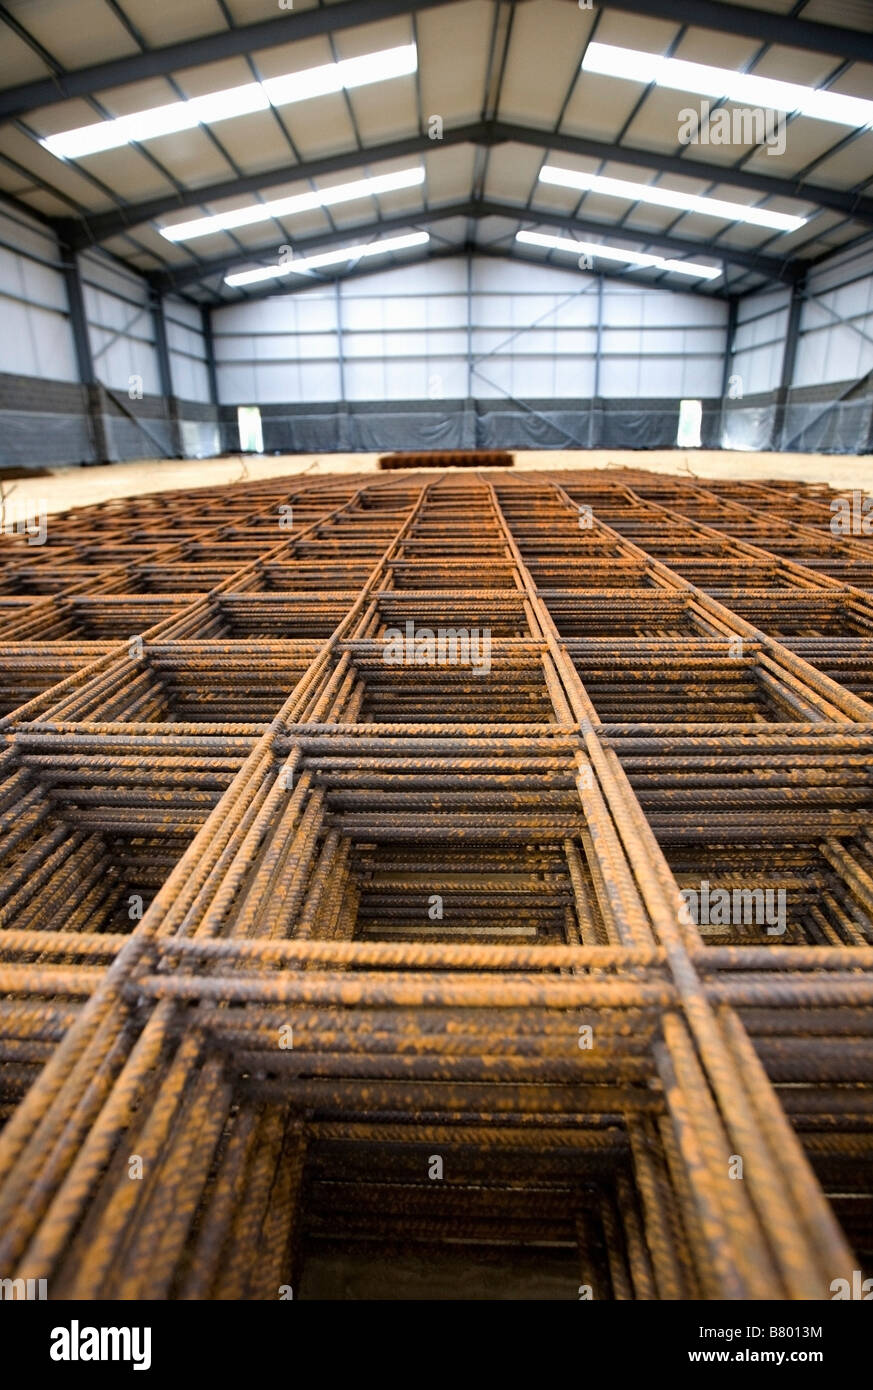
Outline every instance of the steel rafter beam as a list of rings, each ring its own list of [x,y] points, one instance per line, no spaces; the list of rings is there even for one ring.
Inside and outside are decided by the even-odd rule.
[[[466,215],[471,203],[465,201],[447,205],[438,209],[424,209],[420,212],[407,212],[366,224],[295,239],[293,245],[295,253],[301,256],[347,243],[351,244],[366,236],[375,237],[414,227],[431,225],[435,222]],[[277,250],[275,246],[266,246],[242,256],[237,252],[172,271],[151,272],[148,277],[151,283],[164,292],[179,292],[231,270],[252,266],[276,264]]]
[[[69,316],[74,345],[79,379],[82,384],[90,387],[98,383],[91,344],[79,265],[74,255],[69,255],[64,258],[62,272],[64,276]]]
[[[211,308],[207,305],[200,305],[201,319],[201,328],[205,352],[209,390],[210,404],[218,405],[218,395],[216,365],[211,313]]]
[[[750,170],[649,150],[639,149],[557,132],[546,132],[505,122],[496,122],[491,133],[491,143],[516,142],[577,156],[650,168],[660,173],[667,173],[730,185],[767,196],[784,197],[812,203],[819,207],[848,214],[860,222],[873,224],[873,197],[853,192],[754,172]]]
[[[454,0],[345,0],[341,3],[294,13],[288,12],[273,18],[42,78],[0,91],[0,120],[9,120],[28,112],[64,101],[140,81],[305,39],[338,32],[386,19],[439,7]]]
[[[448,130],[439,144],[420,134],[361,149],[356,148],[333,155],[306,161],[302,164],[284,165],[272,170],[240,178],[231,177],[200,188],[192,188],[184,201],[176,194],[169,194],[82,219],[64,219],[59,228],[66,239],[79,247],[100,242],[130,228],[171,213],[248,193],[255,193],[298,180],[306,181],[384,161],[431,152],[440,146],[467,143],[484,143],[488,138],[489,126],[480,122]]]
[[[762,42],[792,47],[854,61],[873,62],[873,35],[865,31],[801,18],[772,11],[726,3],[721,0],[609,0],[609,8],[702,29],[713,30]]]
[[[490,217],[505,218],[514,222],[560,228],[576,233],[609,237],[633,244],[658,247],[679,255],[707,254],[714,258],[760,274],[770,280],[793,284],[802,269],[788,261],[736,248],[709,248],[685,239],[626,228],[617,229],[598,221],[574,218],[546,210],[528,209],[490,199],[472,199],[414,212],[407,212],[374,222],[297,239],[293,243],[295,251],[300,256],[370,236],[375,237],[412,227],[421,227],[459,217],[481,220]],[[153,285],[162,292],[183,291],[188,287],[247,264],[275,264],[276,248],[266,247],[243,256],[235,252],[176,271],[154,272],[149,277]]]
[[[502,122],[471,122],[445,131],[439,143],[419,134],[292,165],[239,178],[228,178],[190,191],[183,200],[176,192],[79,219],[60,219],[55,225],[66,243],[81,249],[169,213],[279,186],[293,180],[310,180],[390,160],[431,153],[441,147],[469,143],[484,146],[512,143],[584,157],[649,168],[655,171],[727,184],[766,196],[784,197],[805,201],[873,225],[873,197],[681,157],[672,154],[617,146],[605,142]]]

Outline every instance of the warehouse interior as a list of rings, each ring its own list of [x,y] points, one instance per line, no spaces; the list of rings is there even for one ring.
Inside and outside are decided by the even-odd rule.
[[[2,0],[0,25],[0,1287],[4,1297],[97,1301],[802,1301],[873,1296],[873,0],[591,0]]]
[[[0,280],[4,320],[0,357],[2,465],[46,466],[168,457],[205,458],[240,449],[238,408],[258,408],[267,454],[375,452],[397,448],[628,449],[674,448],[681,399],[700,401],[703,448],[866,455],[870,451],[873,284],[868,0],[845,0],[836,26],[817,0],[767,8],[718,4],[719,29],[697,24],[691,0],[580,7],[576,0],[293,3],[293,10],[256,0],[12,1],[3,8],[0,82]],[[798,102],[755,126],[744,106],[711,93],[739,74],[750,107]],[[703,106],[695,142],[685,143],[678,112]],[[648,56],[681,65],[677,75],[645,81]],[[744,118],[716,129],[718,113]]]

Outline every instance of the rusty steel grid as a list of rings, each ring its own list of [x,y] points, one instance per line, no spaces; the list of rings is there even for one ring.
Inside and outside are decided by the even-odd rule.
[[[822,1299],[873,1260],[873,536],[835,533],[829,490],[799,483],[716,482],[637,471],[485,471],[479,468],[275,480],[123,499],[49,518],[46,545],[0,537],[0,1276],[46,1280],[49,1298],[271,1300],[302,1289],[319,1251],[488,1255],[508,1268],[563,1252],[569,1299]],[[783,921],[693,919],[686,894],[702,886],[782,895]]]

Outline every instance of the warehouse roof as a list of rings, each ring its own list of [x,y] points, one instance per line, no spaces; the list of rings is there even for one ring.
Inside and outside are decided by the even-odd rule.
[[[95,244],[151,277],[156,285],[211,303],[294,288],[377,265],[473,249],[601,270],[702,292],[740,294],[770,281],[795,282],[810,264],[873,234],[873,3],[869,0],[777,0],[753,6],[716,0],[613,0],[602,9],[574,0],[272,0],[9,0],[0,9],[0,193],[55,224],[71,250]]]

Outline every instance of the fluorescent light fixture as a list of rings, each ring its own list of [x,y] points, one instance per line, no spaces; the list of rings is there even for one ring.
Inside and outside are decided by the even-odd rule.
[[[664,188],[660,186],[615,179],[547,165],[540,172],[540,180],[547,184],[582,191],[591,191],[605,196],[646,203],[687,212],[692,212],[734,222],[744,222],[785,232],[793,231],[805,225],[806,219],[716,198],[691,195]],[[689,173],[694,165],[689,163]]]
[[[194,128],[201,124],[211,125],[230,118],[289,104],[414,73],[417,69],[417,49],[415,43],[395,48],[209,94],[106,120],[44,138],[39,143],[59,158],[72,159]]]
[[[802,85],[616,46],[595,42],[589,45],[582,63],[583,71],[630,80],[746,105],[802,115],[860,129],[873,125],[873,101],[826,90],[819,90]]]
[[[234,274],[225,277],[225,284],[236,287],[257,283],[294,274],[301,274],[346,262],[387,254],[427,244],[431,238],[427,232],[418,232],[370,243],[366,243],[302,258],[292,259],[282,264]]]
[[[419,186],[425,181],[425,169],[421,166],[412,169],[359,180],[325,189],[292,196],[161,228],[162,235],[174,243],[279,218],[290,216],[322,207],[330,207],[359,199]]]
[[[722,274],[718,268],[688,261],[680,261],[649,254],[614,249],[598,243],[579,241],[569,238],[524,231],[520,231],[515,238],[518,242],[551,250],[563,251],[578,257],[584,254],[596,258],[614,261],[638,267],[652,268],[712,281]]]

